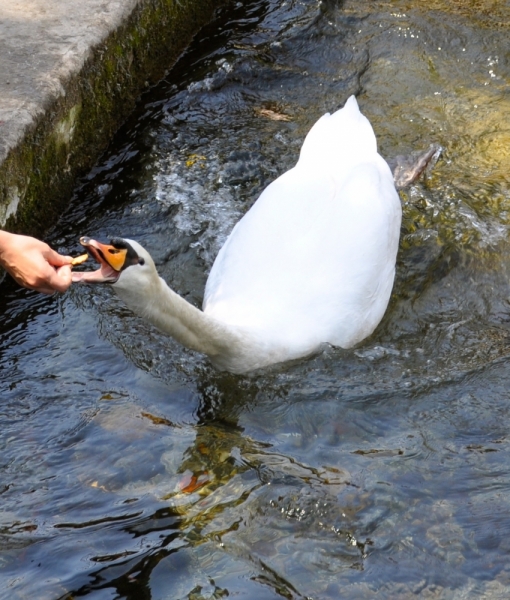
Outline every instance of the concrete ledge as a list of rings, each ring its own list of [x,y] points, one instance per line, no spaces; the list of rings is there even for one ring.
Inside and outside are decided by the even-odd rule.
[[[147,83],[161,77],[184,49],[198,29],[210,20],[215,9],[226,0],[26,0],[2,0],[0,7],[0,227],[36,234],[56,219],[71,191],[77,176],[92,165],[120,125],[133,109],[136,99]]]

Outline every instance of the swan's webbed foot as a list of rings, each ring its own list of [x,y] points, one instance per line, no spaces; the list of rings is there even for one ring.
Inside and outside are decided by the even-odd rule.
[[[438,144],[431,144],[429,148],[425,151],[414,152],[409,156],[403,156],[399,155],[392,160],[387,160],[394,177],[395,185],[396,189],[403,189],[418,179],[423,172],[429,173],[434,167],[442,151],[442,147]]]

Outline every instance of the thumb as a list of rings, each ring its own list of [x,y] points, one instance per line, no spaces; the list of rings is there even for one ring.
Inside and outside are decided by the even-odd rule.
[[[52,266],[59,267],[65,265],[71,264],[72,260],[72,257],[67,255],[62,255],[52,249],[48,247],[48,248],[44,253],[44,257]]]

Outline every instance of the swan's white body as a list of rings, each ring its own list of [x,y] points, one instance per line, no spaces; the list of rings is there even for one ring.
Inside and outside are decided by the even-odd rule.
[[[297,165],[268,186],[254,205],[235,227],[217,257],[207,282],[202,313],[175,294],[154,272],[150,277],[140,278],[142,271],[147,271],[152,261],[138,243],[128,241],[146,264],[125,268],[114,287],[128,306],[189,347],[205,352],[217,367],[239,373],[311,354],[324,343],[350,348],[372,333],[382,318],[389,300],[394,278],[401,220],[401,207],[389,166],[377,152],[375,135],[369,122],[359,111],[356,99],[352,96],[343,108],[332,115],[326,114],[315,124],[306,137]]]

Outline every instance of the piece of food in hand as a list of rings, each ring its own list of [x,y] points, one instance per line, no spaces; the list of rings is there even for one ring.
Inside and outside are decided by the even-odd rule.
[[[83,254],[73,258],[71,262],[72,267],[73,266],[77,266],[83,263],[88,260],[89,256],[86,252],[85,254]]]

